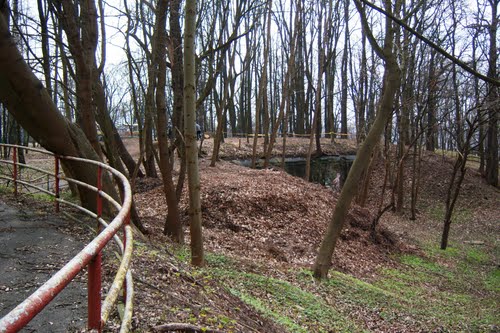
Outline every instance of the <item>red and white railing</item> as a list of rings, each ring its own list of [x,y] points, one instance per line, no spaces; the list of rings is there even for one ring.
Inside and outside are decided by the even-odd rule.
[[[83,212],[89,216],[97,219],[100,231],[97,236],[62,268],[32,294],[2,318],[0,318],[0,333],[16,332],[25,326],[67,286],[79,273],[88,268],[88,329],[101,331],[106,323],[120,293],[123,287],[125,298],[125,309],[123,314],[120,332],[128,332],[131,323],[133,307],[133,284],[132,275],[130,271],[133,243],[132,229],[130,225],[130,212],[132,200],[131,188],[127,179],[123,174],[103,163],[91,160],[66,156],[58,156],[44,150],[14,145],[0,144],[0,149],[12,150],[12,160],[6,160],[0,159],[0,179],[12,184],[14,188],[14,194],[18,195],[22,187],[47,194],[54,198],[56,213],[60,204],[71,206]],[[101,302],[101,251],[113,237],[121,252],[121,262],[112,284],[103,302]],[[96,192],[97,214],[77,204],[65,200],[60,197],[60,184],[61,180]],[[59,167],[61,160],[68,160],[97,166],[97,187],[60,174]],[[54,157],[54,171],[49,171],[39,167],[18,163],[17,158],[20,149]],[[103,191],[102,180],[102,172],[109,172],[120,185],[122,194],[122,203],[118,203],[111,195]],[[20,178],[19,167],[53,178],[53,193],[48,185],[46,189],[35,182]],[[116,208],[118,212],[112,221],[108,224],[102,217],[103,199]],[[123,243],[117,233],[123,228]]]

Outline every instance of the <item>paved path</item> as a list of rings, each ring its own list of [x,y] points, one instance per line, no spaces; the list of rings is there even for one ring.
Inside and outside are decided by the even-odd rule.
[[[84,243],[76,239],[67,232],[62,231],[64,225],[71,222],[66,222],[60,218],[44,214],[36,213],[24,204],[6,203],[0,196],[0,318],[6,314],[34,291],[84,247]],[[22,332],[74,332],[85,328],[87,308],[86,299],[86,279],[80,274],[47,307],[34,318]]]

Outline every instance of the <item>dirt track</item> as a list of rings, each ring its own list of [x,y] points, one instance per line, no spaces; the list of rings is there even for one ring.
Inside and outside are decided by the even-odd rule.
[[[5,315],[46,281],[72,257],[82,249],[85,244],[63,230],[65,222],[60,218],[41,212],[33,211],[33,207],[27,208],[27,204],[0,200],[0,318]],[[86,326],[86,315],[87,311],[86,296],[86,283],[80,274],[63,292],[58,295],[52,303],[34,318],[31,322],[22,332],[72,332],[79,331]]]

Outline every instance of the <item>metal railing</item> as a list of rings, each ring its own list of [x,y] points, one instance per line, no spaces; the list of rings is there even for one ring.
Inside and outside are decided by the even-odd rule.
[[[123,287],[125,296],[125,309],[123,313],[120,332],[126,332],[130,329],[133,307],[133,282],[130,267],[133,242],[132,229],[130,225],[130,212],[132,197],[130,185],[126,177],[116,170],[101,162],[73,157],[56,155],[44,150],[14,145],[0,144],[0,149],[12,150],[12,160],[0,159],[0,168],[7,172],[0,172],[0,180],[5,180],[8,184],[12,183],[15,196],[19,194],[21,185],[28,189],[44,193],[54,198],[55,210],[59,212],[59,205],[64,204],[75,208],[98,221],[98,235],[62,268],[25,300],[18,305],[0,320],[0,333],[16,332],[25,326],[46,306],[81,272],[88,266],[88,329],[101,331],[107,320]],[[103,302],[101,302],[101,252],[112,237],[121,251],[121,262],[112,284]],[[62,180],[96,192],[96,213],[60,197],[60,186]],[[97,187],[63,175],[59,172],[61,160],[65,160],[91,164],[97,166]],[[18,162],[18,154],[20,149],[34,153],[52,156],[54,160],[54,171],[48,171],[43,168]],[[108,171],[121,186],[123,198],[121,205],[111,195],[103,191],[102,176],[103,171]],[[53,192],[48,188],[44,188],[20,177],[20,168],[24,170],[32,170],[36,173],[40,173],[53,178]],[[102,217],[103,199],[119,211],[109,225]],[[123,242],[119,239],[117,232],[123,228]]]

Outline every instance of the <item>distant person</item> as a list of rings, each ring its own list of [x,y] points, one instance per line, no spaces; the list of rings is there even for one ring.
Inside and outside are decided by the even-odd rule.
[[[167,125],[167,132],[168,138],[172,140],[173,138],[173,131],[172,124],[169,122]]]
[[[340,177],[341,176],[340,173],[337,173],[336,178],[332,181],[331,188],[335,191],[340,192],[341,188]]]
[[[196,136],[197,140],[200,140],[202,136],[202,132],[201,127],[198,123],[195,123],[196,129]]]

